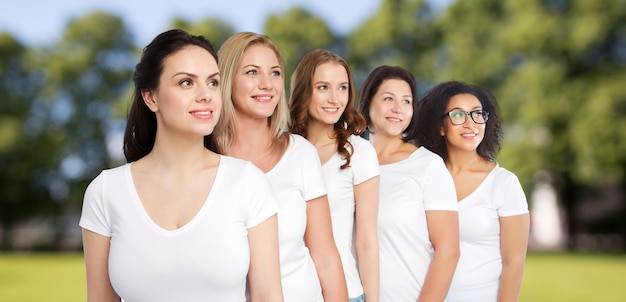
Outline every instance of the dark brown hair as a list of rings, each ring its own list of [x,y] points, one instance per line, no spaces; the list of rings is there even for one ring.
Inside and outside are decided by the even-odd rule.
[[[159,79],[163,70],[163,63],[166,58],[185,47],[192,45],[204,48],[217,60],[217,54],[210,42],[202,36],[196,36],[179,29],[173,29],[164,32],[155,37],[144,49],[140,61],[136,66],[133,76],[134,89],[131,106],[128,114],[123,143],[123,149],[127,162],[133,162],[147,155],[152,149],[155,142],[157,127],[156,115],[146,105],[142,96],[142,91],[158,89]],[[208,149],[209,141],[209,135],[205,139],[205,145]]]

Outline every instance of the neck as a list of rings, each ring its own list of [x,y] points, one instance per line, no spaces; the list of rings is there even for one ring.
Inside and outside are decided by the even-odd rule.
[[[394,153],[402,148],[407,143],[403,141],[401,136],[397,136],[393,137],[374,134],[370,133],[369,139],[371,144],[373,145],[378,155],[379,159],[386,155]]]
[[[213,158],[218,155],[210,151],[204,147],[204,137],[189,138],[183,135],[171,134],[171,135],[158,132],[153,148],[149,154],[144,157],[149,164],[156,168],[170,171],[174,170],[183,173],[196,170],[200,167],[207,163],[207,159]]]
[[[335,134],[334,125],[330,124],[321,123],[315,122],[309,122],[307,125],[307,138],[313,145],[318,146],[327,145],[332,143],[336,143],[336,138]]]
[[[478,166],[485,163],[487,161],[480,156],[475,150],[473,152],[459,151],[448,151],[448,158],[446,161],[446,165],[449,171],[452,173],[474,170]]]

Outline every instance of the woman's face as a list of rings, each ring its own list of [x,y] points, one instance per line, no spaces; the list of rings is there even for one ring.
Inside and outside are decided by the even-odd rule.
[[[204,136],[211,134],[218,120],[222,104],[219,85],[220,77],[217,63],[213,56],[205,49],[197,46],[188,46],[166,57],[163,62],[163,70],[160,76],[158,88],[153,91],[143,91],[142,95],[147,106],[156,114],[158,123],[158,131],[174,132],[178,135]]]
[[[471,151],[475,152],[479,145],[483,140],[486,127],[485,119],[478,113],[483,110],[481,102],[472,94],[459,94],[450,98],[445,113],[452,112],[452,117],[456,119],[454,123],[449,115],[445,116],[440,133],[445,139],[448,150],[454,152],[454,150]],[[466,112],[472,112],[473,118]]]
[[[257,119],[266,119],[272,115],[278,102],[283,94],[284,84],[283,73],[276,54],[272,49],[264,45],[257,44],[249,46],[244,52],[241,60],[235,72],[233,80],[232,94],[233,104],[238,116],[246,116]]]
[[[310,122],[332,125],[338,122],[345,109],[349,99],[349,81],[347,72],[344,66],[330,62],[319,64],[315,70],[312,80],[312,93],[308,111],[310,118]]]
[[[369,112],[371,123],[369,126],[371,132],[377,135],[382,135],[401,138],[403,133],[407,128],[411,121],[413,114],[413,98],[411,89],[408,83],[399,79],[389,79],[383,81],[377,91],[372,98],[370,105]]]

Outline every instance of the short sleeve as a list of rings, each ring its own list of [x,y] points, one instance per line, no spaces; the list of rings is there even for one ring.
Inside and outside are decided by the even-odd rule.
[[[79,226],[83,228],[107,237],[111,237],[111,226],[109,217],[108,217],[104,202],[103,193],[105,178],[104,172],[101,172],[88,186],[84,195],[83,203]]]
[[[496,200],[499,216],[513,216],[528,213],[528,206],[526,197],[522,187],[516,175],[503,168],[500,168],[499,175],[497,175],[498,179],[496,185],[499,191]]]
[[[294,142],[297,146],[294,155],[297,161],[294,163],[301,163],[301,173],[303,181],[303,190],[302,194],[305,201],[311,200],[327,194],[318,153],[314,146],[303,137],[292,134],[291,138],[298,141]]]
[[[261,223],[273,215],[277,213],[278,209],[275,197],[271,188],[269,181],[263,172],[251,163],[248,163],[245,168],[242,175],[245,175],[246,180],[241,183],[249,184],[249,203],[247,204],[248,214],[248,219],[246,224],[246,228],[251,228]]]
[[[458,211],[458,204],[454,182],[442,159],[433,153],[433,156],[431,161],[427,168],[424,185],[424,206],[425,210],[441,210]]]
[[[354,150],[352,155],[350,164],[354,172],[353,184],[357,185],[366,181],[380,174],[379,164],[376,152],[373,146],[366,140],[360,137],[352,135],[351,140]]]

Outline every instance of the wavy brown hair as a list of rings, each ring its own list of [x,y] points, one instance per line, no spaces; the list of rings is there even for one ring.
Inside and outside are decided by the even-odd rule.
[[[308,139],[308,135],[307,126],[310,120],[309,110],[313,89],[313,80],[315,71],[318,66],[328,62],[339,65],[345,68],[348,76],[349,86],[349,97],[344,111],[338,121],[333,125],[335,138],[337,141],[337,152],[345,159],[345,163],[339,168],[344,169],[350,166],[350,162],[353,151],[353,147],[349,140],[351,135],[359,135],[365,130],[366,124],[364,117],[358,112],[355,106],[355,90],[353,77],[348,64],[345,60],[335,53],[324,49],[316,49],[309,52],[302,57],[295,69],[291,79],[291,88],[289,106],[289,111],[291,118],[289,130],[292,133],[298,134]]]

